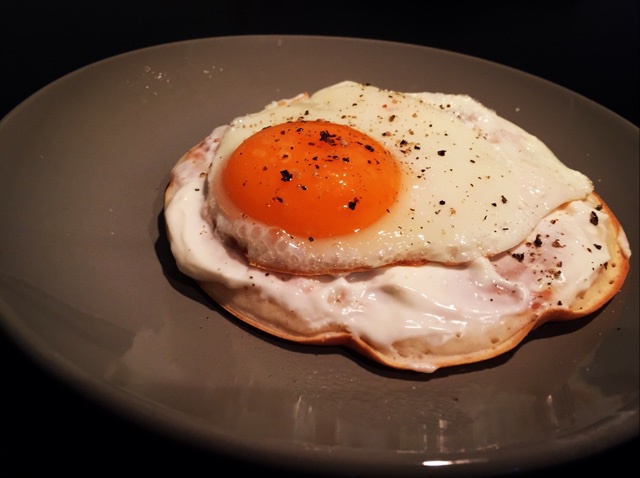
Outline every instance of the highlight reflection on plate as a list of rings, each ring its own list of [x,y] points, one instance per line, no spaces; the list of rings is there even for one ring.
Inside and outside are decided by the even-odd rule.
[[[274,339],[248,328],[220,310],[175,268],[164,232],[162,197],[173,163],[215,127],[275,100],[348,79],[402,91],[434,91],[469,94],[543,140],[569,166],[586,173],[621,220],[633,248],[638,242],[638,211],[628,207],[628,196],[638,194],[638,129],[590,100],[538,78],[489,62],[429,48],[378,41],[314,37],[254,36],[207,39],[164,45],[128,53],[88,66],[59,80],[29,98],[0,122],[0,314],[4,328],[30,353],[71,382],[110,403],[118,411],[227,454],[271,456],[285,464],[321,471],[356,471],[418,475],[425,472],[469,475],[545,466],[600,451],[638,434],[638,254],[632,256],[631,272],[622,291],[601,312],[579,321],[543,326],[514,351],[490,361],[424,375],[385,369],[343,349],[300,346]]]

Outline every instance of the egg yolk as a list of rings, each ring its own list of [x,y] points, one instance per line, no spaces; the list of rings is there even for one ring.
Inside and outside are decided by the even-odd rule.
[[[397,197],[401,181],[400,167],[391,153],[373,138],[348,126],[322,121],[297,121],[267,127],[249,137],[233,152],[223,170],[223,186],[230,200],[245,214],[268,225],[277,227],[292,235],[302,236],[309,239],[333,237],[353,233],[372,224],[389,211]]]

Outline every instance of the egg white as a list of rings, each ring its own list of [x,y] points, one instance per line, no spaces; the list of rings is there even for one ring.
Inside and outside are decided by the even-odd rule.
[[[374,268],[397,263],[412,264],[430,262],[461,264],[500,253],[522,242],[546,215],[565,202],[583,198],[594,189],[591,181],[584,175],[565,166],[541,141],[467,96],[426,93],[399,93],[345,80],[310,95],[301,95],[291,100],[275,102],[258,112],[237,118],[220,131],[220,142],[212,149],[205,212],[215,225],[215,232],[224,240],[232,239],[252,263],[268,269],[305,274],[317,274]],[[348,125],[366,133],[384,145],[401,164],[403,185],[396,204],[376,223],[353,234],[311,241],[247,217],[239,210],[221,209],[219,202],[225,193],[221,185],[221,172],[230,155],[243,140],[264,127],[298,119],[319,119]]]

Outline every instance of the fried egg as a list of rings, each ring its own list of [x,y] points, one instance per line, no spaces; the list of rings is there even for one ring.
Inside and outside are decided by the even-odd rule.
[[[165,196],[165,217],[169,242],[179,270],[194,279],[219,305],[243,321],[275,336],[302,343],[346,345],[390,367],[426,372],[495,357],[515,347],[534,328],[548,321],[578,318],[597,310],[620,289],[628,272],[631,251],[623,229],[585,175],[564,166],[542,142],[468,96],[433,93],[399,93],[345,81],[314,93],[272,103],[262,110],[215,128],[204,140],[185,154],[173,168]]]
[[[347,81],[293,99],[272,103],[261,111],[234,119],[222,132],[208,175],[207,214],[215,224],[217,233],[243,250],[252,265],[275,271],[312,275],[364,270],[395,264],[415,265],[430,262],[459,264],[494,255],[520,243],[549,212],[568,201],[583,198],[594,189],[589,178],[563,165],[541,141],[466,96],[401,93]]]

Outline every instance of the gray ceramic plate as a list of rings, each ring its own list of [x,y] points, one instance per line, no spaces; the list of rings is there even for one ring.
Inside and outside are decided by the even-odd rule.
[[[438,91],[469,94],[544,140],[566,164],[587,173],[621,220],[634,247],[638,244],[638,192],[638,129],[612,112],[570,91],[530,75],[481,60],[423,47],[376,41],[337,38],[257,36],[204,39],[154,47],[111,58],[67,75],[29,98],[0,122],[0,312],[3,325],[30,354],[80,389],[130,417],[224,453],[265,457],[290,466],[325,471],[364,471],[371,475],[478,474],[553,465],[603,450],[638,434],[638,250],[632,258],[632,271],[621,293],[599,313],[575,322],[543,326],[513,352],[484,363],[422,375],[385,369],[342,349],[297,346],[265,336],[220,313],[192,282],[177,272],[162,227],[163,192],[173,163],[215,126],[281,98],[349,79],[403,91]]]

